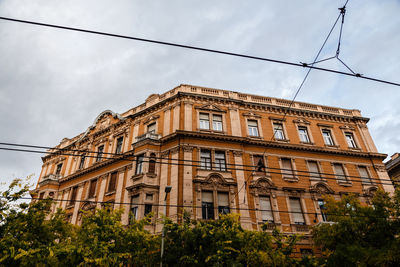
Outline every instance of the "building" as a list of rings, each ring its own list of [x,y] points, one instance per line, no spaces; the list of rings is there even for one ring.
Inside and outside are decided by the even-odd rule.
[[[397,187],[398,186],[398,182],[400,182],[400,154],[398,153],[396,153],[392,155],[390,160],[385,163],[386,169],[390,178],[394,182],[394,186]]]
[[[124,208],[123,223],[128,224],[131,216],[140,219],[150,212],[154,212],[153,223],[147,228],[156,233],[162,229],[158,219],[164,211],[164,190],[167,185],[173,187],[167,198],[167,216],[180,222],[183,209],[189,211],[193,219],[217,219],[220,213],[238,212],[244,229],[258,229],[267,221],[271,227],[276,226],[286,233],[308,233],[311,225],[325,222],[322,194],[331,194],[337,199],[350,192],[356,193],[367,204],[374,192],[380,187],[389,192],[394,190],[382,161],[387,155],[378,153],[367,127],[368,118],[362,117],[359,111],[299,102],[292,103],[287,100],[189,85],[181,85],[161,95],[151,94],[144,103],[120,115],[108,110],[101,113],[86,131],[70,139],[65,138],[43,158],[43,166],[35,193],[41,198],[51,197],[58,200],[52,209],[59,207],[65,209],[72,223],[79,224],[81,219],[81,210],[90,210],[109,203],[116,209]]]

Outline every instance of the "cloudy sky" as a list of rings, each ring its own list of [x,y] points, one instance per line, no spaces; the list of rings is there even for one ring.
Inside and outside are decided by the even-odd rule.
[[[275,97],[292,98],[307,70],[301,68],[132,41],[21,24],[0,20],[0,142],[7,142],[51,146],[57,145],[62,138],[74,136],[86,130],[100,112],[107,109],[120,113],[140,104],[152,93],[162,93],[184,83]],[[0,16],[147,38],[296,62],[312,62],[345,0],[275,0],[245,1],[221,0],[217,1],[199,0],[186,1],[80,0],[0,0]],[[357,73],[400,83],[400,15],[400,0],[350,0],[347,6],[340,57]],[[296,100],[340,107],[360,109],[363,115],[370,118],[369,128],[380,152],[390,155],[400,150],[400,93],[399,87],[323,72],[313,71]],[[32,173],[39,176],[41,167],[40,154],[0,151],[0,181],[9,181],[14,177],[24,177]],[[320,58],[335,55],[338,33],[337,27]],[[344,67],[336,61],[330,61],[319,66],[345,71]]]

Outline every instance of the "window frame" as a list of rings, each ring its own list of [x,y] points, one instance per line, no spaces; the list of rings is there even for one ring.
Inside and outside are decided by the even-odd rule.
[[[129,219],[129,223],[131,223],[132,218],[133,219],[137,220],[139,217],[139,210],[140,204],[139,206],[140,200],[140,194],[134,194],[136,195],[132,195],[131,198],[130,211],[129,209],[130,215],[131,215]],[[137,199],[137,203],[134,203],[133,201],[136,197]],[[134,213],[133,211],[134,209]]]
[[[269,195],[260,195],[258,196],[260,215],[261,221],[264,223],[270,223],[274,224],[275,222],[275,217],[272,202],[271,196]],[[269,209],[265,209],[262,207],[261,200],[264,199],[268,199],[269,203]],[[271,213],[266,215],[268,216],[269,214],[272,218],[272,220],[264,220],[263,215],[264,217],[263,212],[266,213]]]
[[[331,164],[332,165],[334,172],[337,183],[343,185],[347,185],[351,184],[351,182],[348,175],[345,165],[346,164],[335,162]],[[338,174],[336,169],[335,166],[341,166],[341,167],[343,171],[343,176],[342,174]]]
[[[56,169],[55,174],[56,176],[61,175],[62,167],[63,167],[63,163],[59,163],[56,165]]]
[[[124,137],[122,136],[120,136],[116,138],[116,146],[115,153],[117,154],[121,154],[123,151]],[[122,140],[120,143],[119,140]]]
[[[84,169],[85,166],[86,154],[82,154],[80,158],[80,162],[78,167],[79,171],[80,169]]]
[[[105,146],[104,144],[97,146],[96,158],[95,162],[100,162],[102,161],[104,152]],[[101,147],[101,151],[100,149]]]
[[[368,167],[369,166],[363,165],[358,165],[357,168],[358,172],[360,176],[360,178],[362,185],[374,185],[374,183],[372,179],[371,173]],[[360,171],[361,168],[365,168],[366,173],[368,177],[363,177]],[[367,180],[369,181],[365,181],[365,178],[369,179]]]
[[[301,197],[295,197],[289,196],[288,200],[289,200],[290,209],[289,210],[291,215],[290,217],[292,224],[297,225],[307,225],[307,222],[303,205]],[[291,200],[298,200],[298,202],[300,209],[303,221],[304,222],[296,222],[296,217],[295,219],[294,214],[299,214],[299,212],[294,210]]]
[[[145,154],[144,153],[136,156],[135,174],[136,175],[144,174],[143,173],[144,158]]]
[[[319,214],[321,217],[320,221],[323,222],[329,222],[328,215],[324,213],[324,210],[326,210],[326,206],[325,208],[326,202],[322,199],[318,199],[316,200],[317,204],[318,208],[319,208],[320,214]],[[319,204],[322,203],[322,205]]]
[[[309,176],[310,180],[318,181],[322,181],[326,180],[322,177],[321,167],[318,161],[314,160],[307,160],[307,167],[309,172]],[[315,163],[318,171],[316,172],[312,171],[310,167],[312,165],[309,163]]]
[[[273,135],[275,140],[278,141],[285,141],[287,140],[284,128],[283,122],[278,122],[274,121],[272,122],[273,130]],[[280,132],[283,138],[277,138],[276,133]],[[276,126],[280,126],[280,130],[279,127]],[[278,132],[277,129],[277,127],[278,128]]]
[[[294,159],[285,157],[283,157],[279,159],[281,169],[280,169],[282,177],[282,179],[288,181],[292,182],[294,181],[298,181],[298,179],[295,164]],[[283,160],[288,160],[291,166],[291,175],[288,171],[290,170],[285,168],[284,169],[283,163],[284,165]]]
[[[334,140],[332,132],[330,129],[326,129],[325,128],[321,129],[321,132],[323,139],[325,145],[328,146],[333,147],[331,146],[336,146],[335,140]],[[323,134],[327,133],[330,141],[330,143],[327,143],[327,140],[325,135]]]
[[[77,198],[77,197],[79,186],[74,186],[71,188],[71,192],[69,200],[68,205],[69,206],[75,205]]]
[[[227,171],[226,155],[226,151],[216,150],[214,152],[214,168],[212,168],[213,170],[225,172]],[[216,154],[223,155],[223,160],[222,158],[218,158],[218,160]]]
[[[157,124],[154,120],[153,122],[148,123],[146,127],[146,133],[152,134],[156,134],[157,130]],[[152,129],[149,128],[154,128]]]
[[[248,136],[251,137],[261,137],[260,134],[259,127],[259,123],[257,119],[249,119],[245,120],[247,121],[247,126]],[[250,122],[255,122],[255,126],[250,125]],[[253,134],[253,130],[255,129],[256,133],[256,135]]]
[[[212,113],[210,114],[212,119],[211,122],[212,126],[212,130],[218,132],[222,132],[224,131],[223,122],[223,116],[222,114],[218,114]],[[220,129],[215,129],[219,127],[215,127],[215,125],[217,125],[221,126],[220,127]],[[215,117],[220,117],[220,120],[215,120]],[[216,121],[216,124],[215,123]]]
[[[209,149],[200,149],[200,169],[207,170],[211,170],[213,169],[212,160],[212,151]],[[209,157],[206,157],[202,156],[206,153],[210,154],[209,155]],[[205,159],[204,161],[202,160]],[[207,161],[208,160],[210,161]]]
[[[107,187],[107,193],[111,193],[115,192],[117,187],[118,177],[119,173],[117,171],[113,171],[115,172],[110,173],[108,182]]]
[[[96,178],[91,180],[90,180],[88,193],[88,197],[87,197],[88,199],[96,197],[97,189],[97,183],[98,179]],[[95,184],[94,186],[92,185]]]
[[[298,124],[297,128],[299,136],[300,143],[307,144],[312,144],[310,136],[308,129],[308,127],[307,126],[299,125]],[[306,138],[306,141],[302,140],[302,136],[303,136]],[[304,131],[303,135],[301,133],[301,131]]]
[[[349,131],[344,131],[344,135],[346,143],[348,147],[348,148],[353,149],[358,149],[359,147],[356,141],[354,133]],[[351,140],[350,141],[352,141],[350,146],[350,144],[349,141],[348,136],[349,136]]]
[[[267,166],[267,162],[265,157],[264,155],[254,154],[253,153],[252,158],[253,164],[255,169],[254,170],[255,173],[261,175],[265,175],[266,173]],[[261,159],[263,166],[258,166]],[[261,171],[258,171],[258,168],[260,167],[264,170]],[[256,163],[256,161],[257,157],[259,160],[258,159]]]

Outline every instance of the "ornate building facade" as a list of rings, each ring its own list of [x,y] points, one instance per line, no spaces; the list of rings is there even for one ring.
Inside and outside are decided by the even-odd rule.
[[[311,225],[328,221],[324,213],[322,195],[331,193],[336,199],[351,192],[359,195],[362,202],[368,203],[374,192],[380,187],[389,192],[394,191],[382,160],[387,156],[378,152],[367,128],[368,118],[362,117],[360,111],[296,102],[290,106],[291,101],[223,90],[186,85],[181,85],[165,93],[150,95],[144,103],[120,115],[108,110],[101,113],[86,131],[71,139],[64,138],[60,144],[43,157],[43,166],[35,193],[39,197],[57,199],[52,209],[61,208],[67,211],[69,221],[79,225],[81,218],[81,211],[99,208],[108,203],[115,209],[124,208],[122,220],[126,225],[133,217],[140,219],[150,212],[154,212],[153,223],[147,228],[156,233],[161,231],[160,219],[164,209],[165,186],[173,187],[167,198],[166,215],[179,221],[184,210],[189,211],[193,219],[218,219],[220,213],[239,212],[243,228],[258,229],[267,221],[271,227],[277,227],[287,233],[308,233]]]

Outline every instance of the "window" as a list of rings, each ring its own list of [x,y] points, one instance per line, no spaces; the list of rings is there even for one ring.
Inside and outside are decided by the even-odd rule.
[[[71,196],[70,200],[69,205],[71,205],[75,204],[76,196],[77,196],[78,186],[76,186],[72,188]]]
[[[147,132],[150,133],[155,133],[156,131],[156,124],[155,122],[150,124],[147,126]]]
[[[92,198],[95,197],[97,183],[97,179],[93,180],[90,183],[89,191],[88,195],[88,198]]]
[[[117,139],[116,148],[116,153],[118,154],[122,152],[123,138],[124,137],[120,137]]]
[[[310,141],[307,129],[306,127],[298,127],[299,137],[300,137],[300,141],[304,143],[310,143]]]
[[[139,195],[134,195],[136,196],[132,196],[131,201],[131,206],[130,210],[131,214],[131,220],[133,220],[134,218],[134,220],[138,219],[138,215],[139,201]]]
[[[266,196],[260,196],[259,200],[261,213],[261,217],[263,222],[274,222],[274,220],[271,206],[270,197]]]
[[[216,151],[215,154],[215,170],[220,171],[226,171],[226,165],[225,156],[225,152],[221,151]]]
[[[201,150],[200,155],[200,157],[201,165],[200,165],[202,169],[211,170],[211,151],[209,150]]]
[[[336,176],[336,178],[337,178],[339,182],[347,182],[347,178],[345,173],[344,168],[342,164],[334,163],[336,164],[333,164]]]
[[[367,167],[363,166],[358,166],[359,171],[361,179],[361,182],[364,184],[371,184],[371,179],[367,169]]]
[[[84,153],[81,157],[79,167],[79,169],[83,169],[84,167],[86,155]]]
[[[303,225],[305,224],[305,219],[303,213],[302,206],[301,208],[301,203],[299,198],[290,198],[289,201],[290,201],[290,205],[292,217],[294,224],[298,224]]]
[[[115,172],[111,173],[111,174],[108,186],[108,192],[112,192],[115,191],[116,188],[117,176],[118,173],[116,172]]]
[[[44,199],[45,192],[41,192],[39,196],[40,201],[42,199]]]
[[[144,155],[138,155],[136,158],[136,165],[135,174],[138,175],[136,174],[141,174],[143,170]]]
[[[152,204],[145,204],[144,211],[144,216],[145,216],[152,212]]]
[[[205,219],[214,219],[214,208],[213,197],[213,193],[209,191],[203,191],[202,194],[202,218]]]
[[[229,201],[229,197],[228,193],[222,192],[218,192],[218,213],[221,214],[226,214],[230,213]]]
[[[104,150],[104,145],[102,145],[98,147],[97,155],[96,160],[96,162],[98,162],[102,160],[102,158]]]
[[[264,174],[265,172],[265,168],[264,157],[261,155],[253,155],[253,163],[255,167],[255,171],[260,174]]]
[[[352,133],[345,133],[345,137],[348,145],[350,148],[357,148],[357,146],[355,142],[354,137]]]
[[[259,136],[258,127],[258,122],[255,120],[250,120],[246,121],[248,122],[248,128],[249,136]]]
[[[329,130],[322,130],[322,133],[325,145],[333,146],[334,144],[333,139],[331,133],[331,131]]]
[[[57,165],[56,171],[56,175],[60,175],[62,167],[63,164],[61,163]]]
[[[316,161],[308,161],[308,166],[310,174],[310,178],[313,179],[311,178],[317,179],[321,179],[321,176],[318,164]]]
[[[149,163],[148,173],[153,174],[155,173],[155,166],[156,164],[155,155],[153,152],[150,156]]]
[[[325,206],[325,202],[322,200],[318,200],[318,205],[321,213],[322,221],[324,222],[328,221],[327,216],[325,213],[326,208]]]
[[[145,200],[148,201],[153,201],[153,194],[149,193],[146,193],[146,197]]]
[[[281,160],[282,166],[282,172],[283,178],[288,178],[292,179],[294,178],[294,174],[292,164],[291,159],[282,158]]]
[[[209,114],[205,113],[201,113],[199,114],[200,118],[200,129],[210,130],[208,129],[210,129]]]
[[[214,115],[216,114],[212,115],[213,119],[213,130],[217,131],[221,131],[223,130],[222,123],[222,115]]]
[[[274,137],[275,139],[280,140],[285,140],[285,136],[283,130],[283,125],[280,123],[273,123]]]

